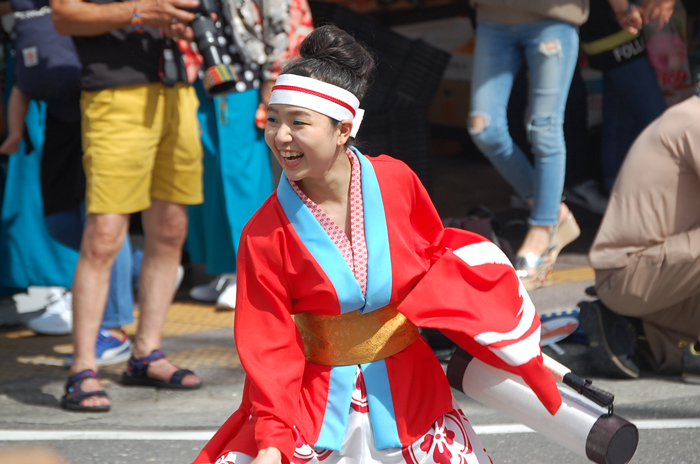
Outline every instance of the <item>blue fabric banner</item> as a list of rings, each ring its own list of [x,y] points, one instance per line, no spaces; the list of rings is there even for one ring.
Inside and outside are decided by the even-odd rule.
[[[22,141],[18,153],[9,157],[7,174],[0,218],[0,295],[9,295],[29,286],[61,286],[70,288],[78,253],[52,239],[47,230],[44,219],[40,177],[41,160],[44,136],[46,105],[32,100],[26,120],[27,127],[33,150],[27,154],[26,143]]]

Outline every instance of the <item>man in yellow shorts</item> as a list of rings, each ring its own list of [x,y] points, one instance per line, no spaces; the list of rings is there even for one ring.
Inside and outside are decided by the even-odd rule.
[[[171,364],[160,349],[163,325],[174,294],[173,288],[187,229],[186,205],[202,203],[202,154],[196,114],[198,100],[189,83],[176,46],[170,48],[161,31],[182,33],[194,15],[186,10],[198,6],[197,0],[155,0],[125,1],[103,0],[51,0],[53,22],[59,33],[72,36],[83,67],[81,81],[83,91],[81,101],[87,217],[73,283],[73,333],[74,359],[62,404],[65,409],[83,411],[107,411],[111,401],[100,385],[95,357],[95,344],[107,296],[111,266],[128,230],[130,214],[141,211],[145,240],[144,256],[139,285],[140,318],[133,354],[122,380],[123,384],[188,389],[200,387],[200,380],[194,373]],[[160,63],[171,57],[178,70],[166,86],[161,82]]]

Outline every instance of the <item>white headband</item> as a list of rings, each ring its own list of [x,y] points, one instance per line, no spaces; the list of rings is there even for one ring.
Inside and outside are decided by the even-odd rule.
[[[308,77],[291,74],[283,74],[277,79],[272,91],[269,104],[283,104],[297,106],[313,110],[339,121],[349,119],[353,121],[351,136],[355,137],[363,120],[364,110],[359,108],[359,100],[350,92],[337,86]]]

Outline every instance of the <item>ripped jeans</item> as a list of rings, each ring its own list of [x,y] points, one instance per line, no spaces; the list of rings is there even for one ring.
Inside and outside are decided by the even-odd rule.
[[[566,152],[563,133],[564,111],[567,97],[578,55],[578,30],[576,26],[556,20],[544,20],[524,24],[510,25],[478,20],[472,78],[469,132],[475,144],[519,195],[534,202],[529,219],[529,224],[548,226],[557,224],[564,184]],[[530,83],[530,115],[527,122],[527,130],[534,158],[534,167],[524,153],[513,141],[509,133],[506,110],[514,79],[524,58],[528,64]]]

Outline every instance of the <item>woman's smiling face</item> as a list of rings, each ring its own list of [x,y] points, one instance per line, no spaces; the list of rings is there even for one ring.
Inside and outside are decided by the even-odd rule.
[[[268,106],[268,116],[265,132],[265,139],[275,157],[282,167],[288,179],[298,181],[305,178],[322,179],[330,172],[341,150],[348,138],[349,131],[344,130],[347,125],[346,120],[336,127],[330,118],[320,113],[303,107],[281,104],[273,104]]]

